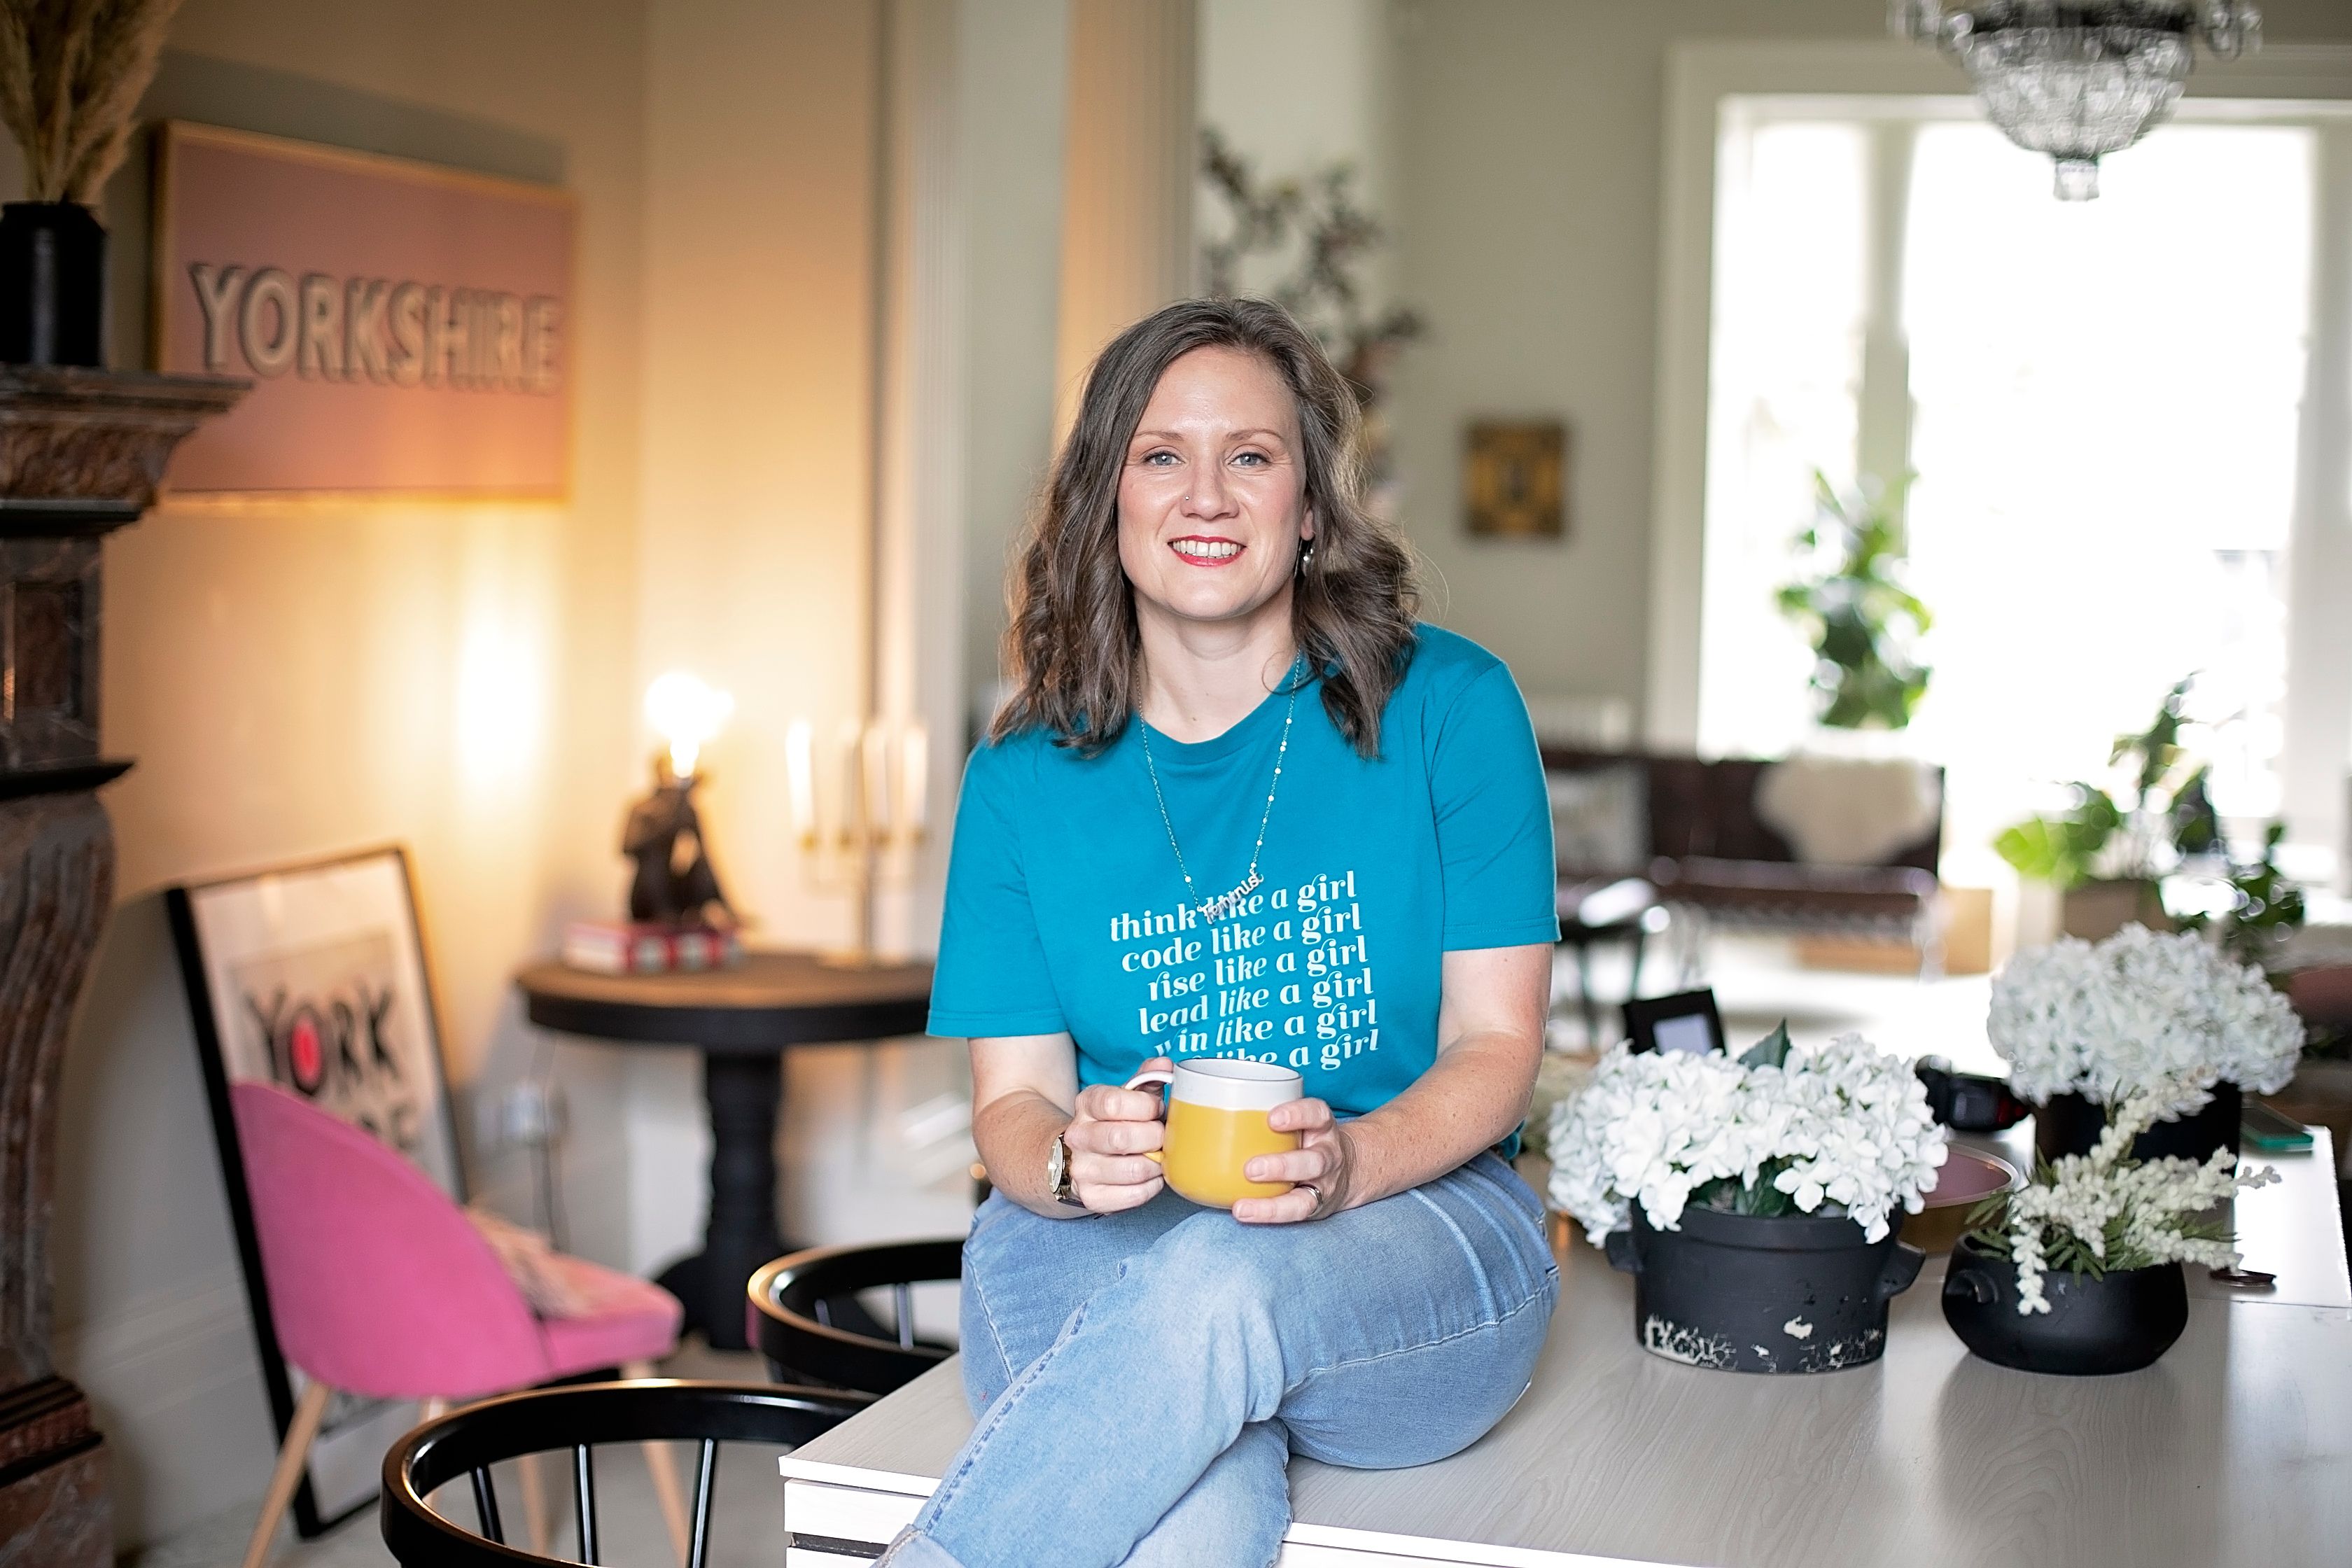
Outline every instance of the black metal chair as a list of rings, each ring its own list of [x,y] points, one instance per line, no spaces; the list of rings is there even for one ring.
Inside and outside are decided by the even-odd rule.
[[[1670,922],[1656,889],[1645,880],[1627,877],[1601,884],[1580,884],[1561,889],[1556,898],[1561,945],[1572,948],[1577,961],[1578,1001],[1590,1047],[1598,1051],[1601,1046],[1599,1002],[1592,988],[1591,952],[1598,942],[1619,942],[1630,943],[1632,964],[1627,997],[1639,997],[1645,946],[1648,939],[1665,930]]]
[[[380,1523],[385,1545],[403,1568],[509,1568],[572,1561],[598,1563],[598,1523],[592,1452],[601,1445],[680,1441],[699,1443],[687,1568],[705,1568],[718,1444],[731,1441],[791,1447],[812,1439],[873,1403],[870,1396],[854,1391],[709,1382],[646,1380],[564,1386],[520,1393],[465,1406],[413,1428],[390,1449],[383,1461]],[[577,1559],[545,1558],[505,1545],[492,1464],[567,1447],[572,1452],[581,1556]],[[432,1510],[427,1500],[436,1489],[463,1477],[469,1480],[479,1530],[469,1531]]]
[[[961,1279],[962,1240],[947,1239],[814,1248],[781,1258],[755,1271],[748,1285],[748,1333],[779,1380],[808,1379],[879,1396],[896,1390],[955,1353],[952,1347],[917,1339],[911,1289],[916,1283]],[[857,1292],[889,1288],[895,1300],[891,1324],[881,1325],[856,1299]]]

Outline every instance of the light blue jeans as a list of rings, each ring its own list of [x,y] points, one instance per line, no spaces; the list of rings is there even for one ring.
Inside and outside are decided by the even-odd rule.
[[[1385,1468],[1428,1463],[1466,1447],[1502,1417],[1528,1385],[1559,1287],[1537,1195],[1491,1152],[1424,1186],[1316,1222],[1251,1227],[1168,1193],[1128,1214],[1047,1221],[995,1194],[980,1209],[964,1251],[961,1352],[976,1427],[915,1522],[884,1560],[907,1568],[1260,1568],[1273,1562],[1290,1516],[1286,1466],[1292,1451],[1346,1467]]]

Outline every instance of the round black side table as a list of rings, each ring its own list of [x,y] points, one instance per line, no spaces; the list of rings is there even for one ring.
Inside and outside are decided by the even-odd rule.
[[[646,976],[600,974],[550,963],[528,967],[516,977],[533,1025],[623,1045],[694,1046],[703,1053],[705,1091],[713,1137],[709,1220],[702,1250],[670,1266],[657,1280],[683,1302],[687,1327],[702,1331],[714,1349],[747,1349],[744,1288],[752,1271],[787,1251],[777,1218],[775,1147],[783,1050],[794,1045],[874,1041],[924,1033],[931,980],[928,963],[831,965],[806,952],[758,952],[731,969]]]

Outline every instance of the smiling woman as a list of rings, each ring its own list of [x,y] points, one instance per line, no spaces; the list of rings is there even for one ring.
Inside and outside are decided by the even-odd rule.
[[[889,1562],[922,1568],[987,1568],[1040,1561],[1082,1565],[1269,1564],[1288,1519],[1285,1468],[1291,1451],[1361,1468],[1423,1464],[1479,1438],[1525,1389],[1558,1289],[1535,1196],[1507,1165],[1539,1057],[1554,922],[1549,803],[1524,703],[1500,661],[1458,637],[1414,623],[1408,552],[1360,507],[1357,405],[1348,386],[1286,313],[1264,301],[1203,300],[1166,307],[1105,349],[1013,579],[1013,700],[967,769],[957,823],[929,1031],[971,1040],[975,1137],[994,1186],[964,1251],[963,1363],[971,1404],[991,1413]],[[1155,1084],[1221,1058],[1277,1098],[1163,1128]]]
[[[1411,553],[1391,531],[1361,509],[1357,401],[1347,383],[1285,311],[1265,301],[1221,300],[1173,304],[1123,333],[1097,359],[1041,516],[1020,552],[1006,649],[1017,688],[992,729],[994,740],[1042,726],[1065,744],[1096,753],[1119,735],[1134,708],[1144,628],[1181,634],[1230,665],[1289,644],[1322,674],[1321,700],[1334,724],[1363,755],[1377,753],[1381,710],[1411,655],[1417,605]]]

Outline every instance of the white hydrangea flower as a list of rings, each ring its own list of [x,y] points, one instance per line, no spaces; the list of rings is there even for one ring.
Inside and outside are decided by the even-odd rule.
[[[2011,1084],[2021,1097],[2040,1102],[2071,1091],[2101,1104],[2162,1080],[2184,1080],[2189,1092],[2174,1092],[2174,1104],[2194,1110],[2217,1081],[2231,1081],[2252,1092],[2274,1092],[2291,1078],[2304,1042],[2303,1026],[2284,996],[2270,985],[2258,968],[2241,965],[2196,933],[2158,933],[2133,924],[2095,945],[2071,937],[2017,955],[1994,981],[1987,1031],[1995,1048],[2010,1063]]]
[[[1783,1065],[1747,1067],[1729,1056],[1657,1052],[1636,1055],[1621,1047],[1603,1058],[1585,1089],[1554,1108],[1550,1130],[1551,1203],[1580,1222],[1593,1244],[1627,1224],[1634,1202],[1655,1229],[1675,1230],[1694,1190],[1727,1177],[1753,1192],[1769,1163],[1781,1163],[1770,1184],[1809,1215],[1832,1205],[1857,1222],[1873,1243],[1885,1237],[1897,1207],[1916,1213],[1946,1157],[1946,1131],[1934,1121],[1910,1064],[1848,1034],[1822,1048],[1791,1047]]]

